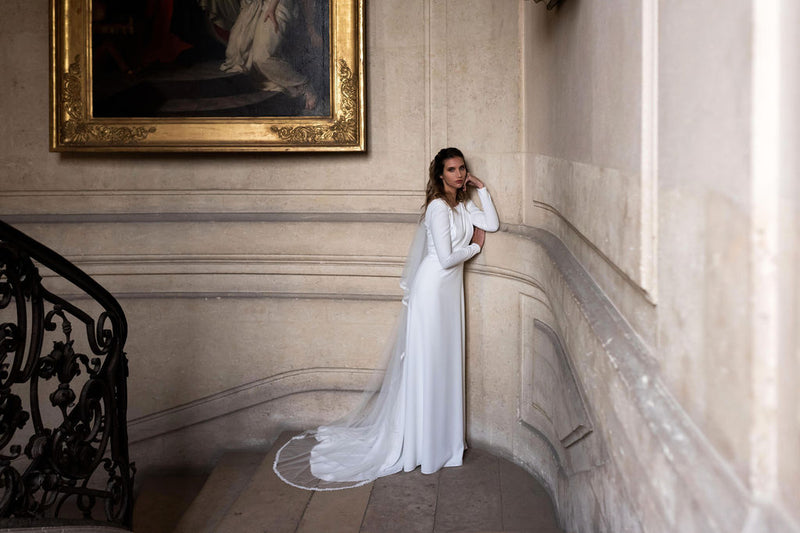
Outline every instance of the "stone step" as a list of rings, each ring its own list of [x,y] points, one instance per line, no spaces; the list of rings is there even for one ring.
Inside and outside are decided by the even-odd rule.
[[[434,474],[424,475],[418,470],[385,477],[365,486],[339,491],[307,491],[286,485],[274,474],[272,467],[277,450],[295,434],[283,433],[266,456],[255,453],[226,454],[220,461],[175,529],[175,533],[233,533],[248,532],[347,533],[422,532],[426,533],[514,531],[540,533],[560,533],[550,497],[538,482],[520,467],[480,449],[470,449],[465,453],[464,467],[443,469]]]
[[[275,474],[272,467],[277,452],[295,433],[286,432],[281,435],[255,471],[251,469],[249,481],[229,509],[225,517],[209,529],[177,529],[175,533],[189,533],[211,531],[219,533],[247,531],[314,533],[352,533],[360,530],[372,490],[373,484],[341,491],[308,491],[292,487],[282,482]]]
[[[277,450],[295,434],[287,432],[280,435],[266,456],[262,454],[256,458],[253,453],[247,458],[241,458],[238,463],[231,457],[216,467],[198,498],[176,528],[175,533],[219,533],[243,531],[264,531],[308,533],[350,533],[359,531],[372,490],[372,484],[350,490],[317,492],[301,490],[285,484],[275,475],[272,467]],[[228,486],[234,477],[238,485],[235,489]],[[241,468],[243,462],[250,463],[246,469]]]
[[[373,488],[373,483],[355,488],[336,491],[313,492],[308,504],[297,529],[297,533],[317,533],[321,532],[334,533],[351,533],[360,531],[363,520]]]
[[[201,472],[177,471],[175,472],[165,472],[143,478],[134,503],[133,530],[138,533],[171,533],[181,516],[190,505],[201,489],[207,478],[207,474]]]
[[[217,527],[217,532],[288,532],[296,530],[313,493],[287,485],[276,476],[272,468],[275,456],[278,449],[294,435],[290,433],[282,433],[272,448],[255,471],[247,486],[243,489]]]
[[[201,490],[190,506],[184,514],[175,528],[173,533],[213,533],[230,508],[251,480],[255,470],[264,459],[264,452],[239,451],[226,453],[218,462]]]
[[[549,496],[541,485],[522,468],[480,449],[466,450],[463,467],[443,469],[433,474],[423,475],[419,470],[387,476],[361,487],[338,491],[308,491],[291,487],[280,480],[272,470],[275,453],[294,433],[283,433],[265,456],[262,452],[229,452],[223,456],[209,475],[188,472],[158,475],[143,481],[134,510],[134,530],[138,533],[382,533],[386,532],[421,533],[469,532],[478,533],[501,532],[560,533]],[[91,530],[66,527],[52,533],[78,533]]]

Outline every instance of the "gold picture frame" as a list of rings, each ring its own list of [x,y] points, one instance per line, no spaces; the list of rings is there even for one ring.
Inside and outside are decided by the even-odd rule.
[[[51,0],[50,150],[62,152],[139,151],[166,152],[251,152],[255,151],[356,152],[366,151],[365,122],[364,0],[282,0],[278,2],[242,0],[153,0],[123,3],[100,0]],[[272,82],[270,71],[254,67],[276,60],[272,56],[259,64],[257,58],[220,75],[239,51],[232,43],[245,34],[242,28],[252,20],[261,25],[252,31],[291,43],[307,65],[316,65],[316,78],[297,69],[288,89]],[[244,8],[253,4],[277,6],[267,17],[262,10],[248,20]],[[308,34],[289,33],[295,19],[305,20]],[[149,13],[126,12],[116,5],[147,5]],[[193,22],[184,24],[185,31],[176,30],[175,19],[182,17]],[[227,19],[212,10],[227,8]],[[279,51],[288,47],[279,41]]]

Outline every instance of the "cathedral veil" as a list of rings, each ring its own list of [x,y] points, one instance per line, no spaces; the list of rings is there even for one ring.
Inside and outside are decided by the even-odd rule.
[[[408,313],[408,296],[419,266],[425,254],[427,234],[425,224],[419,223],[407,257],[400,284],[404,292],[403,304],[392,335],[384,352],[383,365],[385,372],[379,375],[366,388],[357,407],[342,419],[306,432],[291,439],[277,452],[273,469],[284,482],[302,489],[321,491],[339,490],[364,485],[382,476],[402,471],[403,431],[405,420],[405,367],[404,362]]]

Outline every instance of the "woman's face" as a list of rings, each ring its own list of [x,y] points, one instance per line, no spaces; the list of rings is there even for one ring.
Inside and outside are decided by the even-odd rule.
[[[445,160],[442,177],[446,191],[457,190],[463,187],[467,172],[464,160],[460,157],[453,157]]]

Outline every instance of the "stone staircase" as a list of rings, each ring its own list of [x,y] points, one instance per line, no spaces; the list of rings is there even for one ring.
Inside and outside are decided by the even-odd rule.
[[[560,533],[549,496],[533,477],[516,465],[478,449],[467,450],[463,467],[444,469],[432,475],[422,475],[418,470],[386,477],[359,488],[329,492],[315,492],[296,489],[280,481],[271,469],[276,450],[293,435],[284,432],[266,455],[252,452],[231,452],[222,457],[210,475],[175,473],[152,477],[142,483],[134,512],[134,531],[138,533],[213,533],[288,532],[306,533],[367,532],[475,532],[508,531],[546,533]]]

